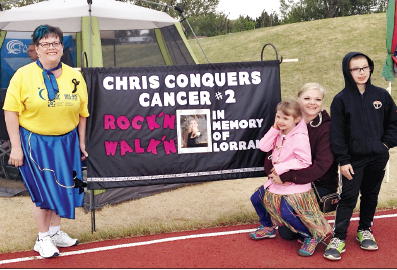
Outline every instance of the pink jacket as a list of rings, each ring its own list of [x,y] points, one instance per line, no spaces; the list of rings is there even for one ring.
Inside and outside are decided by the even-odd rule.
[[[311,165],[311,151],[307,127],[303,119],[284,137],[284,140],[280,131],[272,127],[259,142],[259,147],[262,151],[267,152],[273,149],[272,156],[272,163],[277,174],[280,175],[291,170],[296,170],[306,168]],[[292,194],[306,192],[311,189],[311,183],[303,184],[296,184],[291,182],[287,182],[283,185],[274,184],[270,178],[264,185],[271,192],[277,194]]]

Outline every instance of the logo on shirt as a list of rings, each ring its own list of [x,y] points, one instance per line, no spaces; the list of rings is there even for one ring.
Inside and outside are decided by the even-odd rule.
[[[39,89],[39,95],[41,99],[46,100],[43,96],[42,93],[44,90],[44,89],[37,88]]]
[[[374,101],[373,106],[374,104],[375,109],[380,109],[382,107],[382,103],[379,101]]]
[[[15,54],[26,53],[28,50],[27,46],[23,44],[24,43],[18,40],[12,40],[8,42],[6,46],[7,49],[9,54]]]
[[[78,102],[78,95],[76,94],[63,94],[62,96],[58,93],[55,94],[55,96],[54,100],[50,100],[47,98],[47,94],[44,90],[46,89],[44,88],[40,89],[40,86],[38,89],[38,93],[39,97],[43,100],[47,100],[48,104],[48,107],[58,107],[71,106],[75,106],[76,102]]]

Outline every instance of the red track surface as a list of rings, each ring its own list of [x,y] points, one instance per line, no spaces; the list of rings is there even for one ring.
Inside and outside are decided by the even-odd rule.
[[[301,244],[295,241],[287,241],[278,236],[274,239],[267,239],[259,241],[250,240],[245,233],[185,239],[178,239],[178,237],[204,234],[253,229],[257,225],[245,225],[150,236],[138,237],[84,244],[69,248],[64,248],[60,250],[63,255],[52,259],[34,259],[26,257],[39,256],[33,251],[4,254],[0,254],[0,268],[397,268],[397,243],[396,239],[397,231],[397,216],[375,219],[373,229],[380,250],[375,251],[366,251],[361,249],[355,238],[355,234],[359,221],[351,221],[346,242],[346,252],[342,254],[342,259],[338,261],[330,261],[322,257],[326,246],[322,244],[318,246],[314,255],[310,257],[301,257],[296,254]],[[397,215],[397,209],[385,211],[378,211],[376,216]],[[29,260],[27,261],[9,263],[5,260],[25,258]],[[110,247],[110,250],[93,251],[92,248]],[[114,248],[112,246],[125,244],[131,246]],[[90,252],[82,254],[69,254],[73,251],[82,252]],[[163,240],[159,243],[146,243],[154,240]],[[176,238],[173,242],[170,238]]]

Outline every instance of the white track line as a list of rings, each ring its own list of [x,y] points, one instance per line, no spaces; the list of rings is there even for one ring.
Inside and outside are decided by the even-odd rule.
[[[247,230],[225,231],[227,232],[209,233],[203,234],[189,235],[177,237],[173,237],[148,241],[144,242],[139,242],[126,244],[103,247],[82,250],[66,252],[61,253],[58,257],[66,256],[77,255],[96,252],[102,251],[111,250],[122,248],[127,248],[131,247],[148,245],[181,240],[190,239],[209,237],[228,235],[243,233],[248,233],[253,231],[256,229],[247,229]],[[5,264],[34,260],[41,259],[45,259],[40,256],[33,256],[31,257],[25,257],[7,260],[0,261],[0,265]],[[374,216],[374,219],[387,218],[397,217],[397,214],[391,214],[387,215]],[[351,219],[350,221],[359,220],[359,216]],[[334,220],[329,220],[328,223],[334,223]]]
[[[397,214],[388,214],[390,215],[386,215],[374,216],[374,219],[386,218],[397,217]],[[359,220],[359,217],[354,217],[356,218],[351,218],[350,222],[351,221],[354,221]],[[327,222],[332,223],[336,222],[334,221],[336,220],[330,220]]]

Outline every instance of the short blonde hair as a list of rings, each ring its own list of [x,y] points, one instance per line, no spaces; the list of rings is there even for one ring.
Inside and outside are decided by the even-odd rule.
[[[299,104],[296,100],[290,99],[288,99],[281,102],[277,105],[276,111],[280,111],[284,114],[288,116],[292,116],[295,119],[302,116],[302,114],[301,109]]]
[[[312,82],[308,83],[307,83],[304,85],[302,87],[298,92],[297,96],[298,98],[307,91],[312,90],[319,90],[322,94],[324,98],[324,96],[326,91],[325,88],[318,83]]]

